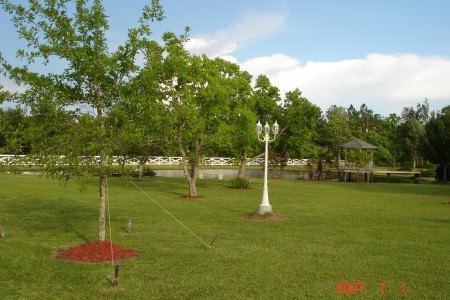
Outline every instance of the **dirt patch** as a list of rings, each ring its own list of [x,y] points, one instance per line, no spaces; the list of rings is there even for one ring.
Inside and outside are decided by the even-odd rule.
[[[285,220],[289,219],[285,216],[280,215],[273,213],[271,214],[253,214],[243,215],[242,214],[241,219],[258,220]]]
[[[101,242],[97,241],[88,243],[62,250],[58,251],[55,256],[56,258],[66,260],[81,262],[96,262],[94,263],[109,262],[113,260],[122,260],[134,257],[140,254],[138,251],[124,248],[122,246],[106,241]]]

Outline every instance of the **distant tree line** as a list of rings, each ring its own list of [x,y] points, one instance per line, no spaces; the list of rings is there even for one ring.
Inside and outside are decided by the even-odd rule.
[[[325,112],[302,96],[299,90],[288,92],[282,102],[277,88],[271,84],[266,76],[260,74],[254,87],[248,86],[248,101],[255,103],[240,115],[240,111],[226,106],[226,100],[221,100],[223,106],[216,104],[192,115],[177,116],[174,111],[170,111],[171,121],[164,119],[160,112],[153,116],[151,111],[143,115],[134,112],[140,108],[128,107],[129,111],[123,116],[134,130],[120,128],[126,121],[119,122],[114,139],[113,154],[131,158],[139,158],[143,167],[150,156],[184,155],[189,162],[185,167],[193,166],[194,172],[198,165],[194,162],[205,156],[217,156],[236,157],[244,164],[250,159],[261,154],[262,144],[255,139],[254,126],[257,119],[270,122],[277,120],[283,130],[274,143],[270,145],[272,160],[276,157],[306,158],[314,161],[323,160],[334,163],[337,158],[337,145],[357,137],[377,146],[373,159],[375,165],[410,170],[437,166],[437,175],[439,180],[446,180],[448,175],[446,166],[450,163],[450,105],[438,111],[429,111],[428,101],[417,104],[416,108],[405,107],[400,116],[393,113],[386,118],[376,114],[364,104],[357,110],[352,104],[347,108],[333,105]],[[0,154],[33,154],[33,132],[43,125],[41,116],[21,107],[0,108]],[[204,123],[203,133],[193,134],[191,126],[199,126],[199,123]],[[132,122],[138,114],[142,117],[141,124]],[[159,128],[156,124],[156,120],[146,120],[147,117],[159,119]],[[200,151],[200,146],[205,144],[206,138],[208,145]],[[231,121],[228,125],[220,123],[227,119]],[[201,101],[197,96],[195,100],[201,106]],[[60,149],[53,154],[62,154]],[[69,121],[71,112],[67,112]],[[211,115],[213,109],[218,111]],[[218,120],[220,112],[222,120]],[[194,140],[188,142],[188,137]],[[89,147],[85,143],[82,147]],[[204,106],[208,105],[205,99]]]

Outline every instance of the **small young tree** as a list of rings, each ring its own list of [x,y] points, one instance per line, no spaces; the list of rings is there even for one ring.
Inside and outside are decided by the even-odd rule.
[[[25,87],[26,91],[20,94],[15,94],[12,98],[22,105],[29,107],[32,115],[37,118],[30,135],[33,154],[39,157],[48,175],[64,180],[92,175],[99,179],[100,195],[99,224],[98,237],[99,241],[105,240],[105,206],[107,177],[110,172],[111,161],[110,157],[114,151],[114,142],[117,130],[117,120],[113,113],[117,104],[123,101],[123,88],[137,72],[139,68],[135,63],[137,54],[150,43],[149,38],[151,34],[149,23],[163,20],[163,11],[157,0],[152,0],[152,5],[144,6],[138,27],[128,31],[128,40],[114,51],[110,51],[107,41],[108,19],[101,0],[88,1],[84,0],[71,1],[65,0],[29,1],[28,6],[14,4],[7,0],[0,0],[3,10],[10,14],[20,38],[27,42],[27,48],[17,50],[17,56],[27,62],[21,66],[12,66],[0,55],[0,70],[11,78],[17,84]],[[63,70],[57,72],[46,67],[51,63],[63,65]]]

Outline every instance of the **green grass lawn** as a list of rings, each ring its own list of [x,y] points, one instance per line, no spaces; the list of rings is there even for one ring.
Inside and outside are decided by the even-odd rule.
[[[112,288],[113,267],[111,263],[78,263],[54,259],[53,254],[59,249],[96,240],[98,221],[98,190],[95,181],[88,185],[85,192],[80,193],[78,184],[72,183],[66,188],[55,181],[31,175],[0,174],[0,223],[6,234],[0,241],[0,299],[306,299],[402,299],[447,299],[450,295],[450,206],[442,203],[450,200],[450,185],[314,182],[291,180],[269,180],[270,201],[276,214],[287,216],[287,220],[244,220],[241,216],[256,211],[262,197],[262,180],[252,179],[253,190],[236,190],[228,188],[228,180],[200,180],[197,188],[204,198],[195,200],[183,199],[188,187],[183,178],[154,178],[137,183],[152,199],[148,197],[127,181],[117,178],[108,180],[113,243],[142,252],[137,258],[115,263],[120,266],[119,288]],[[338,282],[364,282],[364,293],[355,295],[336,295]],[[208,244],[215,239],[210,250],[152,201],[153,199],[163,206]],[[132,233],[127,232],[128,217],[133,221]],[[384,297],[379,282],[385,282]],[[406,287],[406,294],[402,294],[402,282]]]

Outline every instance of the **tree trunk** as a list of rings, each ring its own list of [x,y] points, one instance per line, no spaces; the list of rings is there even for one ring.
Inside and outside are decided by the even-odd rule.
[[[107,161],[107,157],[104,151],[105,150],[101,150],[100,155],[100,190],[99,221],[98,239],[101,242],[105,240],[105,207],[107,191],[107,175],[105,174],[107,167],[108,162]],[[103,118],[103,110],[101,107],[97,107],[97,111],[98,117],[101,121],[100,126],[104,133],[105,128],[105,124]]]
[[[264,156],[265,154],[266,153],[262,153],[254,157],[249,159],[247,154],[246,152],[241,160],[238,174],[238,178],[244,178],[245,176],[246,168],[247,164],[252,162],[257,159]]]
[[[243,178],[245,177],[246,165],[248,161],[247,153],[246,152],[241,160],[238,174],[238,178]]]
[[[197,180],[197,176],[193,174],[189,178],[189,197],[197,197],[197,185],[196,187]],[[191,166],[191,171],[192,173],[196,173],[195,169],[197,169],[197,166]]]
[[[139,162],[139,180],[143,180],[145,170],[145,166],[148,161],[148,157],[144,156],[141,156],[138,158]]]
[[[300,177],[299,175],[300,179],[304,180],[303,179],[303,156],[300,160],[300,172],[299,170]]]
[[[105,240],[105,207],[106,199],[107,179],[107,175],[101,173],[100,178],[100,200],[99,219],[99,223],[98,240],[102,242],[103,241]]]
[[[187,179],[189,183],[189,197],[197,197],[196,181],[198,177],[198,165],[199,161],[198,152],[197,148],[195,158],[188,161],[188,159],[186,156],[185,152],[181,146],[180,147],[180,151],[182,155],[183,159],[183,166],[184,174]],[[189,169],[188,167],[189,164]]]
[[[446,182],[447,180],[447,163],[444,163],[443,168],[443,181]]]
[[[196,181],[198,177],[198,165],[194,163],[190,164],[190,168],[188,170],[188,167],[186,163],[184,165],[184,170],[185,176],[187,179],[189,183],[189,197],[196,197],[198,196],[196,186]]]
[[[126,171],[125,169],[127,157],[125,154],[123,157],[123,161],[121,163],[121,167],[122,177],[125,177]]]
[[[139,180],[143,180],[144,169],[145,163],[144,164],[140,162],[139,167]]]

